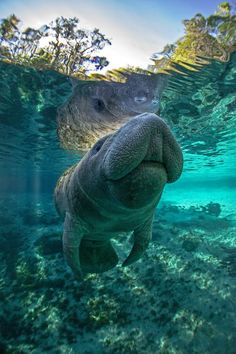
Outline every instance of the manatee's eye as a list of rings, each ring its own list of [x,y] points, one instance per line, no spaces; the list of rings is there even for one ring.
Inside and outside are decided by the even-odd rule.
[[[94,99],[93,102],[94,107],[97,112],[101,112],[105,109],[105,105],[103,101],[100,99]]]

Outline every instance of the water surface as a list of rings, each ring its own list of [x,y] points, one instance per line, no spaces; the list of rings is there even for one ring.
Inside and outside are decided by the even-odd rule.
[[[236,117],[236,56],[234,53],[228,63],[214,61],[195,71],[181,67],[167,75],[168,84],[163,93],[157,113],[168,122],[183,150],[185,164],[183,174],[179,181],[166,187],[161,203],[157,207],[153,230],[153,240],[144,257],[132,266],[125,268],[118,267],[101,275],[91,274],[82,282],[77,282],[65,263],[61,247],[62,222],[58,218],[53,203],[53,192],[56,181],[65,169],[80,159],[82,155],[77,151],[66,150],[61,146],[57,133],[57,108],[68,100],[73,90],[69,79],[55,72],[34,70],[4,63],[0,63],[0,238],[0,351],[8,353],[190,353],[235,353],[236,341],[236,238],[235,193]],[[131,246],[126,238],[113,241],[121,257],[128,253]]]

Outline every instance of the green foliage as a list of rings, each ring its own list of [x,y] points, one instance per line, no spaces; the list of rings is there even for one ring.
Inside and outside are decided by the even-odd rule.
[[[236,12],[228,2],[224,2],[219,4],[216,12],[208,17],[205,17],[199,13],[189,20],[182,20],[185,27],[185,35],[175,43],[166,45],[163,50],[152,57],[154,64],[151,68],[153,70],[167,69],[172,67],[176,63],[183,63],[193,65],[203,61],[201,58],[211,58],[226,62],[229,58],[230,54],[236,50]]]
[[[0,21],[0,59],[6,61],[13,63],[31,66],[38,68],[46,68],[55,70],[65,74],[80,77],[84,75],[92,69],[99,70],[108,65],[107,58],[95,54],[107,45],[112,43],[96,28],[93,31],[80,29],[79,26],[79,19],[75,17],[71,18],[58,17],[48,25],[41,26],[38,30],[30,27],[20,30],[21,20],[14,15],[8,17]]]

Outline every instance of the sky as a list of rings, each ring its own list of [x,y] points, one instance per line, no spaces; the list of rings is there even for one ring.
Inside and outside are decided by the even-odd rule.
[[[123,67],[130,65],[146,68],[148,64],[151,64],[150,58],[153,53],[161,51],[167,43],[173,43],[184,34],[183,19],[188,19],[192,17],[197,13],[201,13],[207,15],[213,14],[221,0],[40,0],[36,1],[32,0],[0,0],[0,18],[4,18],[13,13],[22,20],[24,25],[36,28],[51,21],[59,16],[70,17],[78,17],[82,28],[92,29],[97,28],[111,40],[112,45],[104,48],[99,54],[106,56],[110,63],[107,69]]]

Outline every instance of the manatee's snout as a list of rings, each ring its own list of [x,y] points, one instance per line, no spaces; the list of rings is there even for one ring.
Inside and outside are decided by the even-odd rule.
[[[112,144],[105,157],[104,165],[104,169],[106,177],[111,180],[118,180],[126,176],[144,162],[157,163],[156,167],[160,168],[160,164],[165,168],[167,176],[167,182],[171,183],[178,179],[182,171],[183,165],[183,159],[181,150],[172,133],[164,121],[155,114],[148,113],[144,113],[132,119],[115,134]]]

